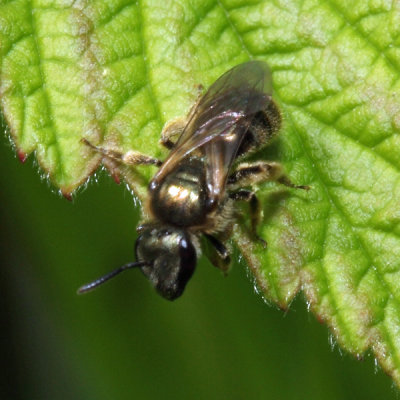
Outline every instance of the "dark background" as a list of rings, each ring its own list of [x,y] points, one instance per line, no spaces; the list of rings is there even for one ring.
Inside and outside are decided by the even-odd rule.
[[[0,232],[1,358],[3,371],[0,375],[0,400],[131,399],[245,399],[394,399],[399,397],[391,381],[374,363],[373,357],[367,355],[362,363],[339,351],[325,326],[319,324],[311,313],[307,312],[305,302],[300,295],[286,314],[265,303],[255,292],[243,266],[237,262],[227,279],[202,259],[183,297],[172,303],[159,297],[139,271],[130,271],[92,293],[79,297],[74,293],[79,286],[133,259],[133,250],[138,210],[129,191],[122,185],[118,186],[103,172],[70,202],[60,196],[41,176],[32,154],[24,165],[19,162],[5,136],[0,141],[1,172],[0,177]]]

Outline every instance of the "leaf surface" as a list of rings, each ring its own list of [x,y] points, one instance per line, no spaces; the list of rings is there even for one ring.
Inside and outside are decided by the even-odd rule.
[[[400,201],[400,128],[400,3],[396,1],[292,0],[288,1],[229,0],[211,1],[136,1],[116,0],[83,2],[2,0],[0,4],[0,99],[2,109],[21,159],[33,152],[53,183],[67,195],[82,184],[99,165],[100,157],[80,142],[82,138],[124,151],[133,149],[162,158],[167,153],[157,144],[162,126],[175,117],[184,116],[197,97],[197,84],[208,86],[230,67],[249,59],[267,60],[273,72],[275,95],[283,113],[284,125],[280,139],[258,157],[281,161],[294,183],[311,185],[311,191],[288,190],[273,184],[262,185],[257,192],[263,203],[264,219],[260,233],[269,242],[267,251],[247,238],[245,225],[238,227],[234,236],[255,277],[258,286],[268,300],[286,309],[298,291],[303,290],[312,311],[329,325],[335,337],[345,349],[359,357],[370,348],[385,370],[400,384],[400,275]],[[139,168],[131,180],[137,195],[142,196],[154,169]]]

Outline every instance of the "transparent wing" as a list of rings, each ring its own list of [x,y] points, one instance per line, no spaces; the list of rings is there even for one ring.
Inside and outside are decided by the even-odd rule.
[[[217,198],[224,189],[227,175],[243,138],[251,123],[253,117],[256,113],[265,109],[271,100],[272,90],[271,73],[266,63],[259,61],[251,61],[235,67],[223,74],[209,89],[199,102],[197,106],[191,114],[184,130],[171,152],[153,179],[153,183],[156,183],[172,170],[179,162],[197,149],[206,157],[207,178],[208,186],[211,197]]]

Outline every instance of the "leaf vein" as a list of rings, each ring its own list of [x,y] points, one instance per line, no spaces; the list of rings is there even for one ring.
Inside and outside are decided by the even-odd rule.
[[[134,7],[136,3],[126,3],[128,4],[123,4],[116,9],[117,10],[111,10],[109,7],[109,15],[100,22],[96,27],[96,29],[104,27],[113,20],[118,17],[118,15],[124,12],[126,8]],[[107,4],[107,2],[104,3]]]
[[[55,146],[54,146],[58,156],[58,161],[55,168],[62,178],[64,173],[63,166],[62,168],[63,163],[61,162],[62,156],[61,150],[55,134],[56,128],[54,122],[54,118],[53,111],[51,106],[50,101],[46,88],[46,84],[45,75],[43,69],[41,53],[39,44],[37,40],[36,34],[38,30],[34,15],[34,11],[30,0],[30,11],[29,16],[30,20],[30,24],[32,27],[32,35],[34,43],[35,50],[38,55],[38,63],[37,65],[41,82],[42,82],[43,91],[44,95],[44,100],[48,114],[48,123],[50,128],[52,132],[52,139],[55,143]]]
[[[232,21],[230,17],[229,12],[224,6],[221,1],[222,0],[217,0],[217,3],[223,12],[228,23],[238,40],[245,53],[246,53],[251,60],[252,56],[252,55],[244,42],[244,41],[241,35]]]
[[[200,16],[196,11],[198,10],[194,10],[196,13],[197,20],[190,26],[189,30],[185,32],[185,36],[181,38],[181,39],[177,44],[178,46],[182,46],[187,40],[189,40],[194,31],[199,25],[202,21],[204,21],[207,17],[218,5],[217,3],[211,3],[211,6],[206,8],[205,12],[203,12]]]
[[[354,144],[359,146],[372,155],[376,158],[380,158],[380,159],[388,164],[392,167],[398,172],[400,172],[400,167],[395,164],[391,160],[387,158],[381,153],[373,152],[373,148],[369,147],[365,144],[360,141],[356,140],[351,136],[346,134],[343,130],[339,130],[339,129],[335,127],[336,132],[340,135],[346,138],[346,140],[350,140]],[[331,128],[331,125],[322,120],[316,113],[309,110],[306,110],[310,117],[311,117],[321,124],[327,128]],[[298,109],[304,112],[304,109]],[[289,105],[289,103],[284,103]],[[296,107],[298,106],[293,106]]]
[[[379,48],[376,43],[373,42],[370,38],[370,36],[366,36],[354,22],[350,21],[344,11],[339,8],[336,4],[334,4],[332,0],[327,0],[327,2],[330,6],[333,11],[346,22],[347,26],[349,26],[359,37],[362,40],[369,45],[369,47],[376,51],[378,54],[382,55],[385,60],[392,69],[394,73],[398,74],[398,68],[385,54],[383,49]]]
[[[144,61],[145,79],[147,83],[146,88],[147,86],[149,96],[153,105],[153,109],[155,113],[160,125],[164,124],[163,123],[163,119],[161,114],[160,107],[157,97],[154,93],[154,91],[151,80],[150,72],[148,64],[148,60],[147,53],[145,36],[144,31],[144,13],[143,0],[139,0],[137,3],[140,16],[140,22],[139,31],[142,43],[143,59]]]
[[[334,206],[342,220],[344,224],[348,225],[355,236],[360,248],[361,248],[366,256],[368,263],[369,264],[367,268],[368,270],[373,267],[372,260],[369,254],[366,253],[366,249],[360,237],[357,232],[352,225],[348,220],[341,207],[336,201],[334,197],[330,193],[329,186],[325,184],[325,183],[317,168],[313,168],[318,179],[322,184],[325,193],[328,200],[330,204]],[[309,151],[304,144],[304,140],[300,140],[301,145],[304,153],[310,162],[313,161]],[[301,134],[297,130],[292,121],[293,130],[297,136],[301,139]],[[381,282],[382,278],[379,272],[380,271],[376,271],[377,277]],[[337,309],[339,317],[340,315],[340,310]],[[384,284],[385,288],[389,289],[386,284]],[[369,342],[369,346],[372,347],[372,343]],[[291,115],[288,115],[288,118],[291,119]],[[345,331],[347,332],[347,328]],[[346,326],[346,324],[343,325]]]

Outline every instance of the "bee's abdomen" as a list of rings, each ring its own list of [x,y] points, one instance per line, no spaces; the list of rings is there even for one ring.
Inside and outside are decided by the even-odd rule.
[[[259,150],[270,142],[274,135],[276,135],[280,129],[282,120],[279,109],[275,102],[271,100],[268,104],[266,109],[255,114],[250,126],[243,139],[237,153],[237,158],[253,151]]]
[[[205,182],[205,172],[203,160],[192,158],[183,161],[177,168],[170,173],[155,187],[150,190],[150,207],[152,212],[156,218],[164,222],[178,226],[183,226],[187,227],[201,225],[206,221],[207,215],[206,205],[207,203],[207,196]]]

